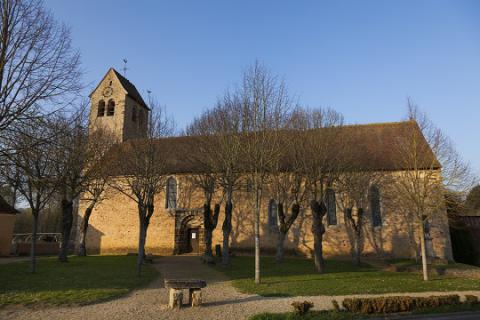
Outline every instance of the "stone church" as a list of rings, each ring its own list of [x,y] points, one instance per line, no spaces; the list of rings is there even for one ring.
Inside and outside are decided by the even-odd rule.
[[[146,247],[146,253],[167,255],[178,254],[201,254],[204,248],[203,237],[203,201],[202,192],[192,187],[188,175],[196,170],[188,163],[182,162],[182,150],[171,154],[174,160],[169,168],[170,173],[164,191],[156,196],[155,211],[149,226]],[[134,85],[115,70],[111,68],[91,94],[90,130],[101,127],[111,129],[119,143],[134,138],[141,138],[146,132],[149,108]],[[125,254],[137,251],[138,239],[138,216],[136,203],[115,190],[107,189],[105,199],[96,206],[91,216],[87,239],[87,251],[91,254]],[[372,185],[364,231],[364,254],[373,256],[403,258],[413,257],[418,251],[418,238],[404,212],[384,199],[381,188]],[[367,143],[374,158],[364,160],[380,170],[392,175],[402,169],[391,160],[392,141],[412,130],[419,130],[418,125],[410,121],[404,122],[345,126],[362,142]],[[231,247],[234,254],[251,253],[254,245],[252,209],[249,204],[248,186],[236,193],[232,220]],[[327,195],[333,205],[329,205],[325,220],[324,251],[326,256],[349,256],[351,252],[351,239],[344,220],[344,212],[336,205],[334,189]],[[428,255],[435,258],[452,260],[450,237],[446,212],[439,212],[429,222],[427,240]],[[285,251],[310,257],[313,249],[313,237],[311,231],[311,210],[303,210],[291,229],[285,242]],[[261,249],[264,254],[275,253],[277,220],[275,199],[267,193],[263,199],[261,215]],[[213,231],[213,246],[222,242],[223,207],[219,217],[219,226]],[[163,138],[159,143],[178,145],[185,144],[188,137]],[[83,215],[86,203],[79,201],[79,216]],[[221,195],[217,194],[213,202],[221,201]]]

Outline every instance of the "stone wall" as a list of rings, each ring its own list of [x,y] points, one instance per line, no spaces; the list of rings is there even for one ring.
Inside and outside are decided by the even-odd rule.
[[[94,91],[92,93],[90,97],[91,105],[89,119],[89,129],[92,130],[99,128],[107,129],[114,134],[118,141],[124,141],[133,138],[137,138],[145,136],[147,125],[147,118],[148,110],[133,100],[127,93],[116,76],[112,69],[110,69]],[[115,103],[114,115],[110,116],[107,115],[108,105],[108,100],[113,100]],[[102,99],[105,103],[105,115],[98,117],[98,104]],[[136,121],[131,120],[134,107],[137,113]],[[109,95],[105,95],[105,90],[109,89]]]
[[[136,202],[110,188],[107,192],[107,198],[95,208],[90,219],[90,227],[87,239],[87,248],[90,253],[109,254],[124,254],[137,251],[138,239],[138,216]],[[418,248],[418,239],[417,226],[412,222],[412,217],[391,205],[382,198],[381,205],[382,223],[381,227],[373,227],[369,212],[366,213],[364,251],[366,255],[401,258],[414,257]],[[165,209],[165,191],[156,197],[155,210],[148,232],[146,247],[148,253],[173,255],[176,248],[176,233],[179,229],[176,225],[176,210]],[[253,251],[254,242],[253,231],[253,216],[250,204],[250,194],[245,191],[238,191],[235,197],[232,225],[231,244],[234,251]],[[311,214],[309,208],[303,208],[297,220],[292,227],[285,242],[286,250],[311,257],[313,247],[313,237],[311,231]],[[351,248],[349,231],[345,224],[343,212],[337,206],[337,225],[326,226],[326,232],[324,236],[324,251],[326,256],[349,256]],[[445,211],[440,211],[431,218],[431,226],[432,250],[431,255],[443,259],[452,260],[452,255],[447,217]],[[187,176],[177,174],[178,190],[178,208],[188,210],[201,210],[203,203],[202,193],[192,187]],[[274,253],[277,235],[268,225],[268,203],[271,197],[266,193],[262,202],[261,219],[261,248],[264,253]],[[221,228],[224,218],[224,202],[222,206],[217,227],[213,233],[213,247],[217,244],[222,244],[222,232]],[[79,215],[83,215],[85,203],[81,202]],[[220,201],[222,195],[218,192],[213,202]],[[200,243],[203,244],[203,227],[200,231]]]

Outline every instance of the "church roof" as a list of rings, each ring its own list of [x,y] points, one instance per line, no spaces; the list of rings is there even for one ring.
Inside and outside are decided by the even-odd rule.
[[[6,200],[2,199],[4,198],[0,196],[0,214],[14,214],[18,213],[18,211],[10,205],[8,204]]]
[[[136,88],[132,83],[113,68],[112,69],[113,71],[119,80],[122,86],[127,92],[127,93],[132,99],[146,108],[149,109],[145,102],[144,101],[141,95]]]
[[[150,109],[145,102],[136,87],[132,83],[113,68],[110,68],[103,78],[97,85],[95,89],[90,93],[90,96],[95,92],[106,77],[110,71],[112,71],[119,81],[124,90],[126,91],[128,96],[148,110],[150,110]]]
[[[349,154],[353,157],[355,170],[393,171],[408,170],[409,162],[399,160],[404,158],[401,148],[395,146],[404,145],[408,142],[413,132],[418,133],[417,150],[420,169],[440,169],[441,166],[424,137],[417,123],[413,121],[372,124],[360,125],[349,125],[330,128],[310,130],[301,133],[321,139],[335,139],[329,144],[333,147],[338,139],[338,144],[344,143]],[[168,155],[167,171],[172,174],[189,173],[201,173],[203,165],[199,157],[192,157],[202,145],[201,140],[205,137],[195,136],[182,136],[158,139],[156,143],[158,150]],[[286,151],[287,156],[284,160],[282,166],[287,172],[292,162],[288,155],[294,153]],[[135,143],[135,139],[121,143],[118,150],[121,154],[123,148],[128,148],[128,143]],[[284,131],[283,139],[288,139],[299,131]],[[332,155],[327,157],[335,160],[337,150],[331,150]],[[289,144],[279,143],[282,147]],[[118,174],[126,174],[126,171]]]

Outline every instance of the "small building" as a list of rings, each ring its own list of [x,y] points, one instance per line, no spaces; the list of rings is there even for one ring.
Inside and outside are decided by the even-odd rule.
[[[0,256],[6,256],[10,255],[11,244],[12,240],[15,221],[16,215],[19,212],[10,205],[0,196]]]

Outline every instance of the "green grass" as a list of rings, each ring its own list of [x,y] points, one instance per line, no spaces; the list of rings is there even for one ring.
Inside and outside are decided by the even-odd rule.
[[[299,316],[292,313],[264,313],[252,316],[248,320],[361,320],[374,318],[378,319],[379,315],[368,315],[354,314],[347,312],[339,311],[341,312],[329,311],[312,311],[303,316]],[[480,311],[480,305],[473,305],[461,304],[463,305],[445,306],[435,308],[419,310],[411,314],[437,314],[461,312],[469,312]]]
[[[37,263],[37,274],[29,274],[29,262],[22,262],[0,265],[0,306],[15,304],[27,305],[38,304],[42,305],[87,304],[115,298],[126,294],[136,287],[144,286],[157,276],[156,270],[150,265],[143,266],[141,278],[137,276],[135,272],[136,256],[93,256],[89,257],[70,257],[68,263],[59,263],[56,258],[40,258]]]
[[[272,257],[262,257],[261,262],[262,283],[257,286],[254,282],[254,257],[237,257],[232,260],[231,266],[227,268],[215,267],[226,274],[232,281],[233,286],[243,292],[268,296],[334,295],[359,294],[374,294],[407,292],[473,290],[480,290],[480,280],[461,278],[450,276],[431,276],[431,281],[425,282],[418,273],[380,271],[371,266],[354,267],[349,261],[342,261],[326,260],[326,273],[322,274],[315,273],[312,260],[300,258],[288,258],[279,266]]]

